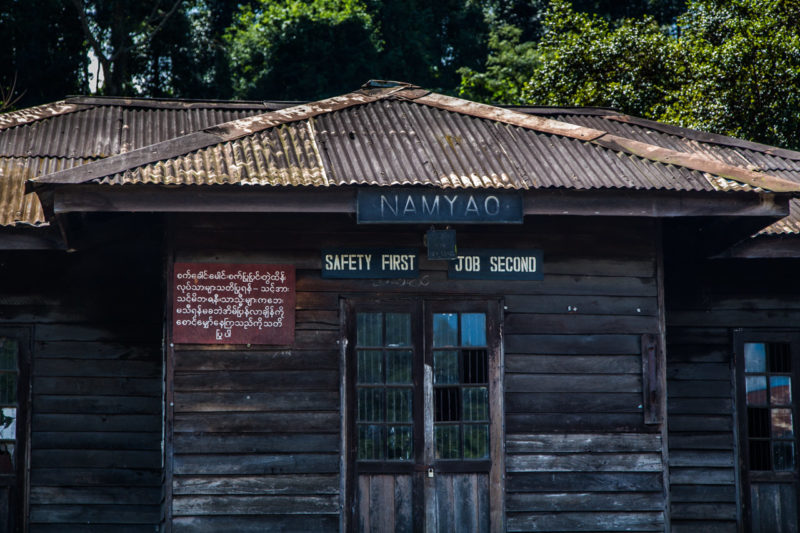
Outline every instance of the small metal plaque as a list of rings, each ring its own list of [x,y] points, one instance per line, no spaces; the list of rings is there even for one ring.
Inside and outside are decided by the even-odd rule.
[[[426,234],[427,256],[428,260],[452,260],[457,258],[456,234],[456,230],[439,230],[431,229]]]
[[[417,278],[419,274],[419,257],[417,249],[399,248],[395,249],[383,248],[334,248],[336,249],[322,249],[322,277],[328,279],[380,279]]]
[[[448,279],[510,280],[543,280],[542,263],[542,250],[488,249],[465,249],[459,251],[456,259],[448,263]]]
[[[286,345],[294,342],[295,309],[295,266],[289,265],[198,263],[175,263],[172,283],[173,303],[173,343]]]
[[[357,220],[359,224],[372,223],[479,223],[483,224],[522,223],[523,219],[522,197],[519,191],[457,190],[449,190],[418,188],[359,189],[357,197]]]

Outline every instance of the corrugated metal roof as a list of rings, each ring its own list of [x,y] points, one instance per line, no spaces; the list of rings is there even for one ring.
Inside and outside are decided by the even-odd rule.
[[[614,110],[527,108],[523,111],[548,118],[509,118],[509,111],[428,93],[410,85],[375,91],[366,90],[331,99],[329,104],[313,103],[280,112],[261,114],[266,110],[287,108],[287,102],[213,102],[86,98],[78,98],[0,116],[0,156],[9,160],[0,199],[1,225],[16,222],[41,223],[41,215],[24,206],[21,176],[33,176],[57,157],[80,162],[122,154],[181,137],[191,132],[204,131],[199,146],[178,156],[123,168],[97,180],[106,183],[297,185],[327,186],[353,184],[425,184],[443,187],[546,188],[594,189],[611,188],[688,191],[762,190],[731,177],[739,174],[715,174],[692,162],[713,161],[711,168],[744,169],[757,180],[749,183],[761,184],[759,170],[800,184],[800,154],[718,136],[709,142],[678,128],[622,116]],[[63,163],[54,170],[75,166]],[[679,166],[658,161],[680,161]]]
[[[596,128],[658,146],[682,152],[696,154],[728,164],[765,172],[790,180],[800,182],[800,158],[792,159],[742,147],[700,141],[617,120],[608,115],[565,114],[559,115],[559,119],[582,126]],[[737,188],[736,184],[732,184],[733,188]]]
[[[445,187],[482,187],[528,189],[557,187],[577,189],[616,188],[688,190],[715,190],[702,173],[621,154],[581,141],[541,133],[520,127],[443,110],[411,102],[390,99],[345,109],[316,117],[313,123],[330,181],[336,184],[368,184],[377,185],[424,184]]]
[[[759,235],[800,234],[800,200],[795,199],[790,201],[790,215],[778,221],[759,232]]]
[[[257,109],[166,109],[126,108],[114,105],[94,107],[40,120],[35,122],[0,130],[0,154],[5,156],[28,157],[84,157],[103,158],[137,149],[236,119],[259,114],[266,110],[263,106]]]
[[[16,158],[0,157],[0,226],[17,224],[36,225],[46,224],[46,220],[38,198],[34,193],[24,194],[24,184],[26,180],[52,173],[61,170],[85,164],[90,159],[52,158]]]
[[[28,179],[144,147],[233,120],[256,115],[268,110],[286,107],[286,102],[198,102],[76,97],[66,100],[0,115],[0,225],[26,224],[41,225],[46,223],[37,195],[24,193],[24,182]]]
[[[313,185],[430,185],[447,188],[479,187],[524,189],[547,188],[591,189],[602,188],[660,189],[690,191],[714,191],[716,186],[700,172],[623,154],[581,141],[536,132],[520,127],[443,110],[407,101],[387,99],[350,107],[283,125],[195,151],[186,155],[137,167],[99,180],[109,184],[157,183],[173,185],[184,184]]]
[[[102,180],[103,183],[119,184],[126,183],[145,183],[175,185],[204,185],[227,184],[260,185],[298,185],[327,186],[324,169],[314,143],[313,137],[306,122],[281,126],[257,133],[234,142],[223,143],[196,151],[183,157],[170,159],[130,170]]]

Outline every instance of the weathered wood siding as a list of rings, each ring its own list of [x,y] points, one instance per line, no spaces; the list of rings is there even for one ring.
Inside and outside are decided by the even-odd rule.
[[[85,251],[44,253],[8,252],[0,260],[0,324],[30,325],[33,336],[31,445],[30,462],[30,532],[152,532],[159,525],[162,484],[161,417],[162,372],[161,337],[162,321],[161,280],[162,262],[158,240],[143,242],[132,236]]]
[[[174,356],[174,426],[173,513],[175,531],[260,531],[267,528],[335,530],[339,524],[340,399],[339,395],[338,298],[401,295],[502,297],[505,303],[506,417],[507,452],[506,507],[508,529],[515,531],[663,531],[665,519],[660,427],[643,424],[642,400],[641,334],[657,334],[656,225],[649,220],[532,218],[523,226],[458,228],[458,245],[463,248],[541,248],[544,252],[545,281],[447,281],[446,263],[421,260],[419,280],[321,280],[320,248],[336,246],[415,247],[424,253],[422,238],[426,227],[358,227],[347,217],[185,217],[176,218],[175,261],[291,263],[297,267],[297,337],[294,346],[278,350],[175,349]]]
[[[734,533],[741,518],[736,474],[737,454],[734,382],[735,378],[733,337],[735,329],[764,330],[782,328],[797,329],[800,325],[800,282],[797,275],[800,262],[793,260],[715,260],[676,262],[667,266],[666,289],[667,306],[669,457],[672,529],[676,533],[704,532],[715,533]]]

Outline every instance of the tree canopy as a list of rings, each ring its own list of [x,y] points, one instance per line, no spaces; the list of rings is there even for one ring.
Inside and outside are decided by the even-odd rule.
[[[536,105],[606,106],[661,121],[800,149],[800,0],[527,0],[135,0],[0,0],[0,32],[6,40],[0,50],[0,107],[33,105],[92,89],[90,64],[99,65],[105,81],[97,87],[98,94],[196,98],[315,99],[349,91],[371,78],[407,80],[430,89],[493,103]]]
[[[674,25],[664,26],[651,16],[624,19],[613,23],[598,16],[577,11],[565,0],[552,0],[543,18],[541,39],[537,42],[520,42],[520,30],[505,25],[495,29],[490,40],[490,51],[484,71],[462,69],[460,92],[465,97],[498,103],[517,104],[607,106],[632,114],[680,125],[800,149],[800,2],[773,0],[691,0]]]

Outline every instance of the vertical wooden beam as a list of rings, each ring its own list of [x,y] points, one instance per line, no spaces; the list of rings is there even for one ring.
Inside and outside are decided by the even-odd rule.
[[[490,328],[487,337],[493,344],[490,351],[489,380],[490,402],[490,439],[491,447],[490,454],[491,462],[489,483],[490,531],[497,533],[505,531],[505,439],[504,423],[505,419],[504,402],[504,346],[503,331],[504,303],[502,299],[489,305],[488,323]]]
[[[349,450],[351,445],[348,438],[348,428],[350,421],[348,407],[348,366],[347,362],[348,342],[348,321],[350,320],[346,300],[340,297],[339,302],[339,318],[340,322],[339,341],[340,359],[339,363],[340,375],[340,381],[339,385],[340,393],[340,480],[339,485],[340,531],[343,533],[355,528],[351,525],[352,515],[350,508],[352,504],[352,497],[350,491],[354,489],[348,484]]]
[[[163,363],[163,389],[164,420],[162,430],[162,437],[164,441],[163,451],[164,455],[162,460],[163,472],[164,494],[162,516],[164,523],[163,532],[171,533],[172,529],[173,472],[174,462],[174,362],[175,352],[172,340],[173,336],[172,316],[173,312],[173,286],[175,255],[175,223],[173,215],[168,215],[165,221],[166,227],[165,251],[164,256],[165,295],[163,341],[164,350]]]
[[[658,409],[661,427],[662,468],[664,492],[664,532],[671,532],[671,522],[670,518],[671,506],[671,495],[669,469],[668,429],[667,398],[667,376],[666,371],[667,361],[666,338],[666,318],[664,284],[664,248],[663,223],[661,219],[657,219],[654,228],[656,246],[655,253],[658,312],[658,334],[657,343],[658,349],[656,361],[659,363],[655,373],[661,393]]]

